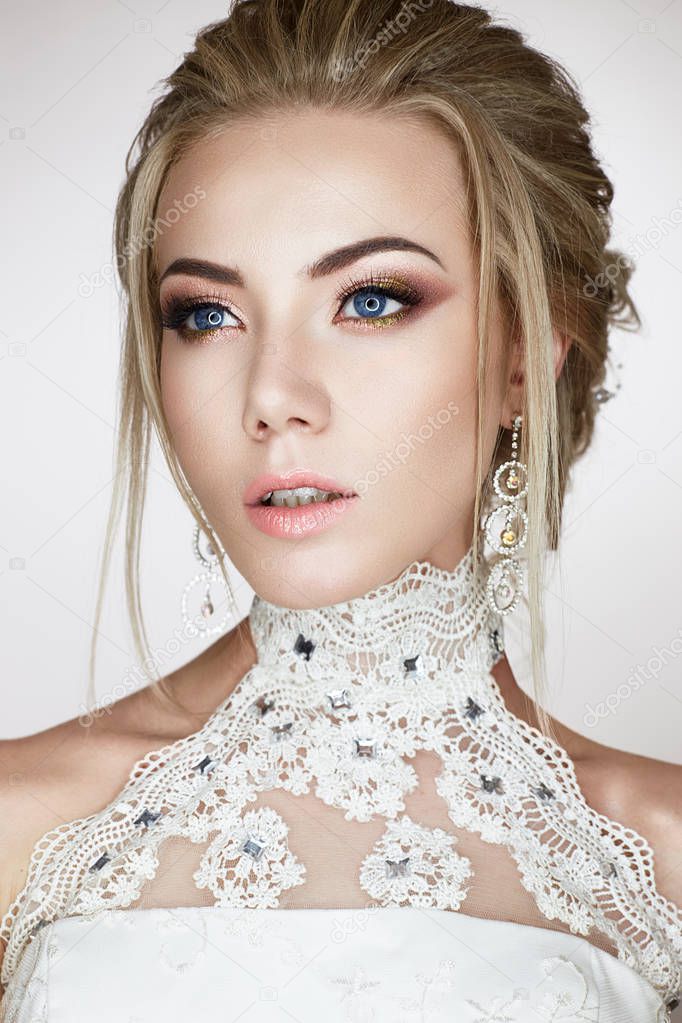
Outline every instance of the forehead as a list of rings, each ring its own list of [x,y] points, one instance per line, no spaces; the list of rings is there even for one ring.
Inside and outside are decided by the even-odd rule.
[[[230,255],[235,259],[266,258],[298,268],[329,247],[384,233],[405,235],[438,251],[447,268],[467,253],[466,194],[455,143],[432,123],[385,112],[365,113],[307,110],[243,119],[222,128],[218,135],[197,142],[171,169],[160,196],[156,216],[168,223],[155,240],[156,263],[161,272],[178,255],[220,260]]]

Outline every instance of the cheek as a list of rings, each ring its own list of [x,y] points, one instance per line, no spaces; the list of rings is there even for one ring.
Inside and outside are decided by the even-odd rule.
[[[371,409],[371,433],[382,441],[368,445],[377,449],[375,471],[365,475],[368,483],[382,476],[380,491],[412,515],[427,510],[440,521],[456,513],[465,501],[474,497],[476,420],[476,346],[465,332],[442,331],[419,346],[398,349],[387,373],[366,404],[366,410]]]
[[[197,411],[200,406],[200,390],[195,371],[191,373],[189,363],[176,342],[172,340],[162,344],[160,367],[160,384],[163,409],[171,436],[171,442],[183,469],[190,480],[193,468],[191,454],[195,447],[195,439]]]
[[[223,445],[220,432],[226,428],[219,410],[224,411],[226,399],[225,389],[220,387],[220,381],[214,366],[212,372],[208,360],[199,360],[196,354],[172,339],[162,344],[160,367],[160,382],[162,405],[171,436],[171,442],[180,464],[192,487],[200,498],[214,467],[215,452]]]
[[[178,371],[178,359],[176,353],[171,351],[171,345],[164,341],[161,348],[160,371],[160,385],[162,404],[165,416],[171,432],[175,433],[183,417],[183,410],[186,406],[187,398],[181,375]]]
[[[394,452],[405,470],[395,474],[395,483],[400,489],[399,501],[413,513],[427,514],[434,523],[444,523],[458,516],[474,496],[476,405],[468,380],[462,387],[456,375],[449,379],[444,375],[414,396],[414,403],[407,415],[398,419],[395,424],[400,428]]]

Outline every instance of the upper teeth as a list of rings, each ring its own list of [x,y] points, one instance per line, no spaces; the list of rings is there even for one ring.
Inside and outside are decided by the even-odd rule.
[[[291,489],[272,490],[261,497],[261,503],[269,503],[273,505],[295,507],[306,504],[326,501],[342,495],[337,492],[331,492],[312,487],[299,487]]]

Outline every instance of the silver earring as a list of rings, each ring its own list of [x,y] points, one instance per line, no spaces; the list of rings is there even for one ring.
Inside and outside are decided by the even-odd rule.
[[[210,542],[206,541],[206,551],[202,551],[201,540],[205,535],[197,523],[195,524],[192,543],[194,555],[205,570],[198,573],[188,582],[183,591],[181,601],[182,618],[185,625],[193,624],[202,635],[215,635],[223,632],[233,619],[233,613],[228,609],[221,619],[217,619],[215,601],[211,594],[221,587],[227,598],[227,588],[221,571],[218,566],[224,552],[218,555]],[[191,616],[188,608],[190,596],[197,586],[202,588],[203,596],[198,615]]]
[[[518,437],[522,422],[522,416],[518,414],[514,419],[510,459],[497,468],[493,481],[493,487],[501,502],[488,515],[484,524],[485,535],[491,547],[501,557],[494,559],[487,581],[487,599],[493,612],[503,615],[510,613],[517,605],[523,589],[525,575],[522,565],[515,556],[525,545],[527,533],[527,515],[521,504],[527,493],[527,466],[518,460]]]

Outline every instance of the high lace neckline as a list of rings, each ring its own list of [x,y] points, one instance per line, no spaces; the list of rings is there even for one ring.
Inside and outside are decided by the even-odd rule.
[[[434,672],[488,674],[504,652],[503,619],[487,603],[483,573],[476,573],[472,544],[453,570],[440,568],[425,560],[412,560],[396,578],[353,598],[330,605],[303,609],[287,608],[254,595],[248,621],[260,666],[276,666],[279,672],[289,668],[293,674],[324,680],[334,676],[348,678],[359,684],[374,678],[386,679],[397,671],[403,676],[425,679]]]
[[[312,609],[288,609],[254,597],[250,625],[259,658],[199,731],[147,754],[133,766],[127,784],[105,808],[47,831],[34,846],[24,886],[0,924],[0,937],[7,942],[1,982],[17,975],[25,951],[43,927],[63,918],[166,903],[164,875],[187,907],[211,895],[217,906],[297,908],[362,905],[435,907],[494,917],[511,914],[521,923],[546,918],[611,950],[643,977],[672,1009],[681,995],[682,911],[656,891],[652,851],[644,836],[588,806],[567,752],[507,709],[491,669],[504,649],[501,617],[487,606],[483,572],[475,572],[471,547],[452,572],[414,560],[393,580],[351,600]]]

